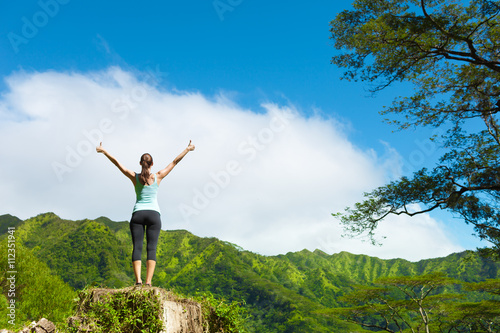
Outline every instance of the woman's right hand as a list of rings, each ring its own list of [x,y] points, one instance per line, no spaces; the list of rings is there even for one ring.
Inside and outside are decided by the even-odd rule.
[[[196,148],[195,147],[192,143],[191,145],[191,141],[190,139],[187,149],[188,151],[192,151]]]

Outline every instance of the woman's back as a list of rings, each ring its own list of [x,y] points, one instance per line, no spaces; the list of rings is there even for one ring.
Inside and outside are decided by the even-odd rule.
[[[142,185],[139,178],[139,174],[136,174],[135,192],[136,194],[136,202],[133,209],[133,213],[139,210],[154,210],[160,212],[160,210],[157,199],[157,194],[159,186],[156,178],[156,174],[151,175],[152,179],[151,185]],[[148,181],[151,181],[149,178]]]

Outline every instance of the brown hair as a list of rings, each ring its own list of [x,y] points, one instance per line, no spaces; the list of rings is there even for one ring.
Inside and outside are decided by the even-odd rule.
[[[148,153],[146,153],[141,156],[140,163],[141,167],[142,165],[142,170],[139,176],[140,181],[143,185],[147,185],[150,174],[148,171],[151,166],[152,166],[153,162],[152,156]]]

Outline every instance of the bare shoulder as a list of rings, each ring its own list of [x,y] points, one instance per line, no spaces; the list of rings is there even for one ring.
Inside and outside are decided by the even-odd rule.
[[[137,175],[139,175],[135,172],[133,172],[133,177],[130,177],[130,179],[135,187],[137,180]]]
[[[162,175],[161,171],[157,171],[155,175],[156,175],[156,181],[159,186],[160,183],[164,177]]]

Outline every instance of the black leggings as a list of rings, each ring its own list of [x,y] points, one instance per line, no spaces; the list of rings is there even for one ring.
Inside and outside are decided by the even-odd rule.
[[[147,252],[147,260],[152,260],[156,261],[156,252],[157,244],[161,228],[161,221],[159,212],[152,210],[141,210],[133,213],[130,223],[130,228],[133,244],[132,261],[137,261],[141,259],[144,235],[144,230],[146,230]]]

